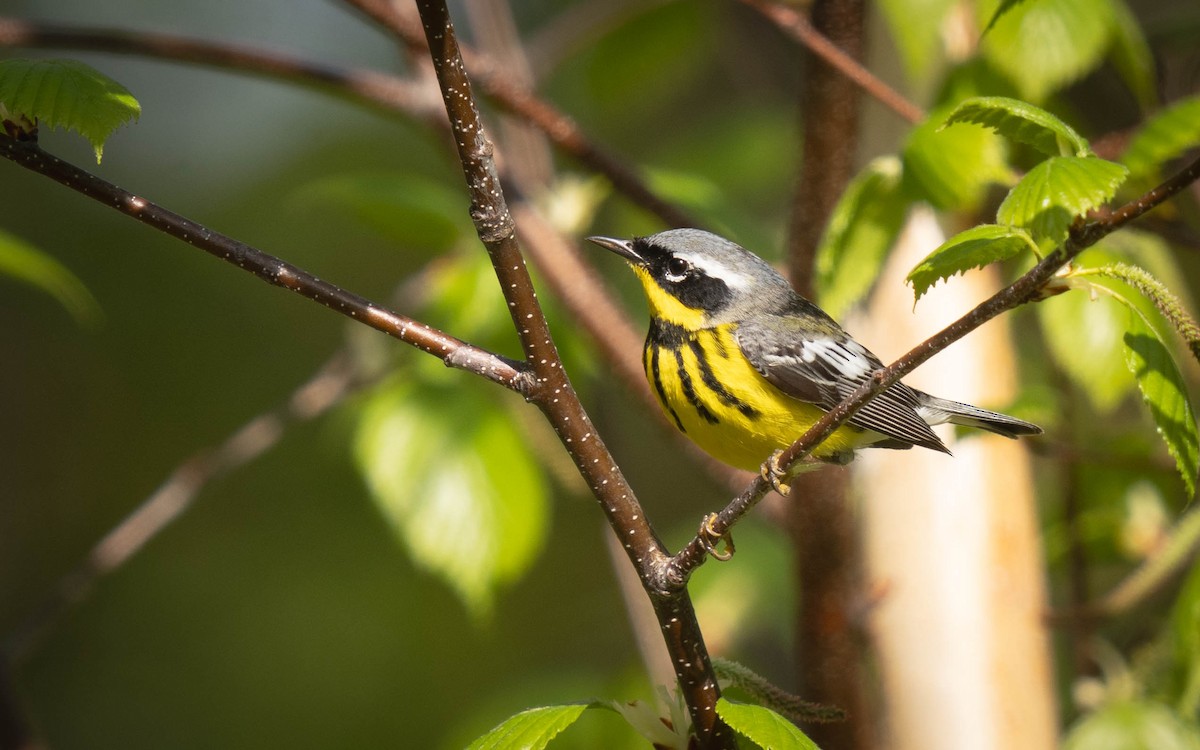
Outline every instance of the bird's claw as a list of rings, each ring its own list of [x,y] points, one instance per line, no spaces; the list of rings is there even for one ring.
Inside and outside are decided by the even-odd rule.
[[[764,480],[768,482],[775,491],[782,496],[786,497],[790,492],[790,487],[785,481],[787,474],[779,465],[779,458],[782,454],[783,450],[776,450],[769,456],[760,469],[760,474]]]
[[[721,535],[713,526],[719,517],[717,513],[710,513],[705,516],[700,525],[697,536],[706,552],[715,559],[722,562],[729,560],[734,555],[735,549],[731,534],[727,532]],[[717,544],[723,541],[725,546],[724,551],[718,551]]]

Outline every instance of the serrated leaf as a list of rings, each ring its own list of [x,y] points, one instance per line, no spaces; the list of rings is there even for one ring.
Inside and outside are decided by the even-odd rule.
[[[1113,37],[1109,56],[1113,66],[1137,100],[1144,111],[1152,110],[1158,102],[1155,60],[1149,44],[1135,15],[1124,0],[1108,0],[1114,17],[1112,28]]]
[[[914,289],[915,300],[919,300],[927,290],[939,281],[974,268],[978,268],[1013,257],[1028,249],[1037,252],[1037,247],[1028,233],[1019,228],[988,224],[973,227],[950,238],[909,272],[907,279]]]
[[[833,211],[816,253],[816,289],[822,307],[834,317],[839,318],[868,291],[902,226],[909,203],[901,187],[901,162],[894,157],[883,157],[872,162],[850,183]]]
[[[1117,188],[1127,178],[1128,170],[1122,165],[1095,157],[1050,157],[1030,170],[1010,192],[1001,205],[997,213],[998,223],[1027,228],[1039,244],[1057,246],[1066,240],[1068,229],[1075,219],[1111,200]]]
[[[933,113],[910,134],[903,153],[904,181],[920,196],[941,210],[974,211],[981,202],[986,188],[992,184],[1012,184],[1014,176],[1006,161],[1006,143],[995,134],[984,129],[958,126],[942,129],[941,124],[946,114],[945,110]]]
[[[1149,119],[1134,136],[1120,159],[1137,178],[1154,176],[1162,166],[1200,143],[1200,95],[1179,100]]]
[[[81,280],[59,262],[32,245],[15,236],[0,230],[0,277],[12,278],[35,287],[48,294],[60,303],[81,326],[93,328],[99,324],[103,317],[100,305]]]
[[[1197,476],[1200,472],[1200,443],[1195,416],[1188,398],[1185,382],[1167,346],[1161,338],[1156,328],[1149,323],[1138,310],[1134,310],[1130,327],[1124,337],[1127,366],[1134,375],[1144,401],[1149,408],[1158,430],[1175,462],[1186,488],[1188,499],[1195,494]]]
[[[542,750],[556,736],[575,722],[588,707],[588,704],[569,704],[534,708],[516,714],[473,742],[467,750]]]
[[[819,750],[817,745],[792,723],[775,712],[763,707],[747,704],[735,703],[725,698],[720,698],[717,704],[717,713],[731,728],[765,750]]]
[[[39,60],[14,59],[0,61],[0,104],[11,114],[35,118],[40,124],[54,128],[60,127],[79,133],[92,144],[98,163],[102,156],[104,143],[117,128],[140,115],[140,105],[130,92],[120,84],[84,63],[72,60]]]
[[[1109,47],[1114,21],[1112,9],[1107,0],[1039,0],[1020,4],[999,18],[983,40],[982,49],[990,62],[1009,77],[1017,86],[1022,98],[1037,103],[1044,102],[1048,95],[1077,80],[1100,64]]]
[[[515,579],[527,569],[543,543],[548,512],[543,479],[522,435],[496,400],[498,394],[492,390],[429,382],[410,371],[375,390],[362,406],[355,437],[355,457],[375,501],[417,563],[439,575],[453,588],[475,616],[488,616],[498,587]]]
[[[1145,700],[1110,703],[1081,719],[1068,733],[1063,744],[1063,750],[1200,750],[1200,737],[1194,725],[1190,725],[1161,704]]]
[[[943,127],[956,123],[974,123],[987,127],[1012,140],[1030,145],[1049,156],[1072,155],[1081,157],[1091,155],[1090,145],[1075,130],[1050,112],[1025,102],[1007,97],[977,97],[961,102],[946,119]]]

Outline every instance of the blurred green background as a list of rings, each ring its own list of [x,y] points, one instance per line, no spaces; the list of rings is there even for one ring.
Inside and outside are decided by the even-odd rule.
[[[381,390],[360,393],[319,419],[292,426],[265,456],[206,486],[194,508],[59,620],[14,668],[20,699],[52,748],[458,747],[523,707],[574,700],[651,698],[605,544],[606,525],[535,414],[515,395],[439,365],[382,335],[352,330],[347,321],[5,161],[0,163],[0,227],[58,259],[84,282],[104,312],[99,327],[81,326],[46,294],[0,276],[0,634],[16,631],[96,542],[189,458],[220,443],[253,416],[278,406],[348,339],[359,354],[397,369]],[[127,86],[142,103],[142,118],[110,139],[99,167],[82,138],[43,130],[42,146],[124,187],[374,300],[384,300],[439,252],[457,259],[431,283],[446,299],[418,309],[421,316],[513,357],[518,352],[501,304],[478,302],[478,245],[470,240],[460,173],[445,139],[413,124],[290,86],[188,66],[106,54],[4,50],[0,54],[81,58]],[[585,3],[539,0],[512,5],[540,73],[539,91],[705,221],[753,248],[781,248],[796,164],[800,52],[762,18],[738,3],[617,3],[605,22],[557,28],[546,22]],[[512,434],[528,434],[540,468],[519,486],[530,531],[507,583],[471,603],[407,554],[386,507],[367,488],[390,481],[386,460],[364,478],[363,453],[387,454],[387,441],[364,436],[358,417],[389,388],[418,389],[427,405],[448,394],[502,416]],[[405,58],[383,33],[335,2],[177,3],[8,0],[1,13],[32,19],[163,31],[270,47],[340,64],[401,71]],[[627,393],[550,299],[550,319],[586,405],[671,549],[692,536],[700,516],[730,494],[696,469]],[[791,687],[792,558],[782,532],[754,517],[739,528],[737,565],[706,565],[693,587],[711,650],[754,666],[785,687]],[[1133,565],[1116,548],[1132,471],[1095,475],[1088,529],[1098,581],[1116,580]],[[1107,74],[1088,77],[1058,104],[1091,137],[1137,121],[1135,100]],[[617,716],[590,711],[555,747],[612,748],[637,743]],[[1177,51],[1195,47],[1171,0],[1134,3],[1153,45]],[[906,131],[901,122],[868,103],[862,157],[895,152]],[[627,236],[660,228],[648,215],[617,199],[602,205],[596,231]],[[1058,497],[1049,492],[1045,511],[1052,584],[1065,579]],[[1134,425],[1133,454],[1161,450],[1130,398],[1113,423]],[[641,321],[642,308],[631,278],[606,257],[598,260]],[[363,207],[364,189],[397,196],[400,219]],[[883,41],[872,67],[899,84],[899,54]],[[1195,81],[1194,65],[1163,84],[1176,95]],[[1181,258],[1184,279],[1200,278],[1195,254]],[[1170,466],[1153,474],[1158,485],[1178,490]],[[929,94],[933,77],[911,87]],[[464,5],[451,4],[462,29]],[[886,36],[878,13],[871,32]]]
[[[266,456],[205,488],[195,507],[57,623],[15,669],[20,696],[47,743],[54,748],[460,747],[514,711],[536,704],[593,698],[651,699],[604,544],[607,529],[592,499],[576,485],[546,479],[551,527],[529,572],[501,592],[490,616],[476,617],[440,579],[414,565],[372,500],[353,460],[355,400],[318,420],[292,427]],[[86,284],[104,311],[97,330],[81,328],[45,293],[0,277],[0,632],[15,630],[98,540],[186,459],[219,443],[250,418],[285,401],[345,339],[350,324],[323,308],[286,293],[7,162],[0,163],[0,226],[62,262]],[[144,108],[139,122],[115,133],[98,168],[82,138],[43,128],[43,147],[145,197],[380,301],[430,258],[430,249],[398,247],[393,237],[304,196],[323,180],[390,171],[445,185],[465,220],[460,175],[442,138],[314,92],[204,69],[106,54],[14,51],[20,55],[81,58],[130,88]],[[271,47],[342,64],[397,69],[402,59],[390,39],[333,2],[96,3],[40,1],[6,3],[3,12],[19,18],[159,30]],[[616,93],[656,50],[646,48],[617,81],[606,81],[622,56],[592,50],[547,84],[589,128],[673,169],[711,160],[714,174],[728,166],[690,149],[715,128],[749,129],[746,150],[778,181],[727,186],[764,213],[783,205],[788,165],[773,158],[779,143],[792,144],[787,88],[763,80],[736,95],[753,108],[671,125],[673,137],[645,141],[639,111],[703,107],[691,89],[669,102],[614,107]],[[701,512],[725,494],[660,445],[664,436],[628,411],[628,397],[595,364],[579,384],[588,405],[673,547],[692,534]],[[723,68],[704,52],[728,8],[676,6],[651,13],[640,33],[647,40],[672,29],[671,49],[689,53],[651,80],[664,92]],[[620,718],[587,714],[565,746],[614,747],[632,741]],[[742,637],[778,655],[788,616],[787,596],[752,607],[762,624]],[[759,527],[731,586],[764,555],[782,592],[788,572],[777,533]],[[519,409],[520,398],[458,371],[443,382]],[[377,334],[367,334],[405,363],[422,355]],[[495,343],[504,353],[517,354],[515,338],[504,333]],[[770,49],[782,60],[794,54],[775,36]],[[520,8],[532,20],[551,9],[543,3]],[[559,317],[551,322],[568,339],[570,322]],[[593,122],[601,108],[618,116]]]

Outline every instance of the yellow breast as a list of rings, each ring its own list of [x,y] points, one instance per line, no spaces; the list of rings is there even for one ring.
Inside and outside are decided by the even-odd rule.
[[[673,423],[701,448],[719,460],[742,469],[756,471],[773,452],[786,447],[796,440],[824,413],[818,407],[786,395],[765,380],[742,354],[734,337],[735,324],[692,330],[658,319],[654,321],[643,353],[646,374],[663,408]],[[867,440],[861,429],[843,425],[813,452],[815,458],[826,458],[853,450]]]

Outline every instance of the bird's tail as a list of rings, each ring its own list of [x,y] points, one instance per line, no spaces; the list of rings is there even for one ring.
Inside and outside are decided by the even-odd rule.
[[[1028,435],[1042,434],[1043,430],[1036,425],[1016,418],[963,403],[936,397],[921,393],[918,412],[931,425],[949,422],[949,423],[982,429],[1011,438]]]

